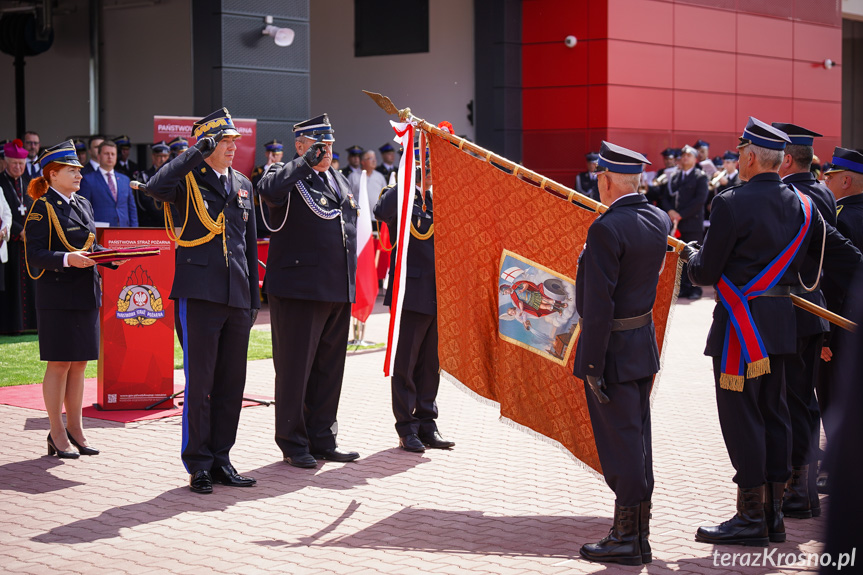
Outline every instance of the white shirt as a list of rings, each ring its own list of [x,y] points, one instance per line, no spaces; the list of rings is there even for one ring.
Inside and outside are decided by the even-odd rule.
[[[91,159],[90,158],[89,162],[94,171],[99,169],[100,168],[100,164],[98,162]]]
[[[613,206],[614,204],[623,199],[628,197],[642,195],[638,192],[634,192],[623,195],[613,201],[609,207]]]

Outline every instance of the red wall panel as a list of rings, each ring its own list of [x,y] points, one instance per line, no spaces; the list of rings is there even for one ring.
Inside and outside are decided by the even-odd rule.
[[[736,23],[735,13],[681,4],[676,4],[674,8],[674,45],[696,48],[706,51],[719,51],[734,52],[736,45],[734,32]]]
[[[793,22],[793,59],[798,60],[803,60],[817,62],[822,62],[828,58],[837,63],[842,61],[842,37],[841,30],[837,34],[837,28],[803,23],[799,22]]]
[[[522,120],[525,127],[530,126],[530,130],[562,130],[585,129],[587,125],[587,87],[564,87],[562,88],[539,88],[523,90],[522,99]]]
[[[672,88],[672,74],[673,48],[669,46],[614,40],[608,39],[607,44],[608,70],[608,83],[612,84],[659,88]]]
[[[621,86],[608,86],[608,128],[623,128],[635,130],[668,130],[672,124],[672,90]]]
[[[734,94],[723,94],[699,92],[689,92],[678,89],[674,91],[673,111],[674,115],[674,122],[673,127],[676,132],[696,131],[705,132],[727,132],[736,130],[734,120],[735,98]]]
[[[608,20],[608,38],[640,42],[671,45],[673,38],[673,16],[674,4],[649,0],[608,0],[608,12],[614,16]]]
[[[597,149],[603,138],[643,152],[659,167],[659,149],[691,143],[700,138],[710,141],[713,156],[734,147],[749,115],[765,121],[792,121],[827,135],[816,143],[816,152],[824,159],[839,140],[841,121],[841,17],[837,0],[564,0],[523,0],[523,139],[524,165],[566,178],[583,169],[583,153]],[[563,49],[563,37],[574,34],[580,41],[574,49]],[[820,64],[826,57],[838,62],[840,66],[827,71]]]
[[[840,68],[835,67],[828,70],[821,65],[815,63],[795,61],[793,67],[793,97],[798,98],[841,102],[842,86],[842,73]]]
[[[588,52],[587,45],[570,48],[566,47],[563,42],[525,45],[522,48],[522,57],[530,60],[532,66],[522,70],[522,84],[523,88],[541,87],[586,85],[588,81]]]
[[[739,13],[737,17],[737,52],[742,53],[781,58],[792,58],[792,25],[791,21]]]
[[[574,35],[580,39],[589,37],[597,30],[587,18],[588,0],[522,0],[522,42],[526,44],[541,42],[562,42],[567,35]],[[604,37],[604,28],[602,33],[599,37]]]
[[[792,61],[778,58],[768,58],[743,54],[737,54],[737,94],[773,96],[787,97],[791,96],[792,84]]]
[[[674,89],[729,93],[734,93],[736,82],[736,59],[733,53],[707,51],[689,48],[675,47],[673,59],[674,73]]]

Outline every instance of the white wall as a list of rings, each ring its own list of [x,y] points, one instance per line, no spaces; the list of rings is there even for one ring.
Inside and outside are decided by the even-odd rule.
[[[842,14],[844,18],[847,18],[859,20],[863,20],[863,0],[842,0]]]
[[[457,134],[474,138],[474,128],[467,121],[467,103],[474,98],[474,57],[473,2],[468,0],[430,0],[430,40],[428,53],[354,58],[354,0],[312,0],[311,5],[311,116],[327,112],[334,127],[337,142],[335,147],[345,165],[345,149],[352,145],[375,149],[392,140],[394,133],[387,120],[397,118],[384,113],[361,90],[377,92],[389,97],[398,108],[410,107],[415,116],[436,124],[446,119],[452,123]],[[410,23],[406,22],[403,32],[410,33]],[[403,31],[393,30],[394,35]]]
[[[190,115],[192,111],[191,0],[163,0],[158,4],[134,8],[106,9],[103,14],[102,97],[103,118],[102,131],[110,135],[128,134],[134,143],[152,143],[152,115]],[[43,146],[49,146],[73,135],[89,135],[89,9],[87,0],[61,0],[54,22],[55,32],[52,48],[41,55],[25,59],[27,128],[39,132]],[[0,53],[0,139],[15,137],[15,97],[13,57]]]

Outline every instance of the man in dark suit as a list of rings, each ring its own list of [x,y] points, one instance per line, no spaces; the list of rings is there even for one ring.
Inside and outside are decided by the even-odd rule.
[[[25,258],[25,242],[26,236],[24,228],[25,220],[33,201],[27,193],[30,178],[27,174],[28,152],[22,145],[22,141],[16,139],[3,145],[7,168],[0,174],[0,181],[5,199],[13,215],[7,242],[8,260],[5,266],[4,289],[0,289],[0,334],[17,334],[24,331],[36,329],[35,282],[27,273]]]
[[[723,192],[714,199],[709,231],[700,252],[692,241],[680,256],[689,261],[688,272],[695,285],[715,285],[719,297],[704,353],[713,358],[718,415],[729,456],[736,471],[734,480],[738,487],[737,514],[716,527],[699,527],[695,539],[706,543],[761,546],[786,540],[782,504],[785,485],[791,473],[791,429],[786,394],[786,374],[796,352],[796,321],[789,292],[799,282],[798,277],[806,253],[821,255],[821,238],[826,237],[824,271],[850,277],[861,265],[861,254],[821,218],[812,200],[782,183],[777,172],[789,140],[784,132],[751,117],[740,139],[740,177],[747,183]]]
[[[591,152],[585,155],[586,171],[579,173],[576,178],[575,185],[576,191],[599,202],[597,179],[598,154]]]
[[[90,173],[98,171],[100,165],[99,154],[99,147],[105,139],[102,135],[93,135],[88,138],[87,147],[88,145],[88,161],[81,170],[81,175],[85,176]]]
[[[390,143],[386,143],[378,149],[380,150],[382,162],[375,169],[383,175],[385,180],[388,184],[390,180],[391,174],[397,171],[398,166],[395,162],[395,149]]]
[[[93,207],[96,221],[106,223],[113,227],[138,227],[137,209],[130,185],[130,179],[123,174],[117,172],[115,168],[117,160],[117,146],[112,140],[105,140],[99,145],[98,154],[100,164],[98,169],[84,176],[78,193],[89,200]]]
[[[164,216],[162,204],[156,201],[142,190],[132,190],[135,198],[138,217],[139,227],[164,227]],[[163,140],[151,145],[151,166],[145,170],[140,170],[133,175],[133,179],[146,184],[168,160],[170,151],[167,143]],[[176,222],[178,213],[175,208],[172,212]]]
[[[183,348],[186,385],[184,392],[182,458],[190,477],[190,490],[197,493],[211,493],[213,482],[240,487],[253,486],[256,480],[239,475],[230,461],[229,452],[235,441],[245,383],[249,334],[260,306],[255,225],[250,181],[231,167],[240,134],[226,109],[222,108],[192,125],[196,144],[163,166],[147,183],[147,193],[159,201],[172,203],[178,207],[181,223],[189,216],[178,241],[175,276],[170,297],[176,301],[175,309],[177,332]],[[191,173],[194,179],[190,182],[185,177]],[[187,197],[191,202],[186,215]],[[203,212],[192,208],[195,203]]]
[[[685,242],[700,242],[703,237],[705,204],[708,196],[708,179],[697,163],[698,152],[690,146],[684,146],[681,151],[679,168],[670,179],[669,192],[663,195],[659,206],[666,210],[680,234],[680,239]],[[688,277],[684,265],[678,297],[696,300],[702,296],[702,288],[693,286]]]
[[[269,208],[274,222],[286,224],[271,235],[265,289],[270,306],[273,338],[273,359],[275,368],[276,440],[286,462],[295,467],[315,468],[319,459],[344,462],[358,459],[359,453],[339,449],[337,445],[337,411],[345,365],[347,337],[355,291],[357,256],[357,202],[345,177],[331,168],[334,133],[327,114],[293,125],[296,154],[292,161],[269,170],[258,185],[258,191]]]
[[[435,421],[438,415],[436,400],[440,379],[434,251],[434,225],[431,169],[427,165],[424,192],[416,187],[410,223],[417,233],[411,236],[408,244],[406,276],[398,341],[391,384],[393,409],[400,447],[406,451],[423,452],[426,447],[445,449],[453,447],[455,443],[444,439],[438,431]],[[393,185],[383,190],[374,209],[375,218],[387,225],[392,237],[398,237],[398,187]],[[384,305],[392,305],[393,282],[389,282]],[[391,250],[391,269],[395,264],[396,250]]]
[[[32,179],[41,175],[41,167],[38,160],[40,149],[40,138],[38,133],[34,131],[28,131],[23,134],[23,139],[24,149],[28,152],[26,170],[27,179]]]
[[[117,147],[117,156],[116,171],[131,179],[138,170],[137,163],[129,159],[131,151],[131,142],[128,136],[122,135],[113,140]]]
[[[792,431],[791,478],[784,498],[783,509],[784,516],[803,519],[820,516],[820,502],[815,484],[820,438],[820,412],[815,392],[820,362],[820,356],[825,334],[829,332],[829,322],[799,308],[795,308],[797,344],[796,367],[786,372],[787,395]],[[832,226],[836,227],[836,208],[835,199],[828,188],[816,180],[811,171],[814,138],[822,135],[802,127],[788,123],[772,123],[772,126],[786,133],[791,143],[786,146],[783,160],[778,172],[784,183],[792,186],[812,199],[822,218]],[[820,257],[806,255],[800,270],[802,285],[794,289],[795,294],[821,307],[827,306],[819,286],[820,274]],[[803,286],[816,288],[812,291],[806,291]]]
[[[644,196],[637,192],[644,165],[649,163],[642,154],[603,141],[598,160],[599,165],[609,170],[598,175],[598,185],[601,201],[610,207],[589,228],[585,247],[580,256],[576,281],[576,309],[579,314],[581,330],[577,343],[573,374],[585,382],[584,388],[596,445],[605,480],[616,496],[614,522],[608,536],[599,542],[582,546],[580,554],[588,560],[636,565],[653,561],[648,539],[653,480],[650,408],[650,391],[654,375],[659,369],[659,356],[652,314],[659,276],[665,260],[671,222],[663,211],[649,204]]]

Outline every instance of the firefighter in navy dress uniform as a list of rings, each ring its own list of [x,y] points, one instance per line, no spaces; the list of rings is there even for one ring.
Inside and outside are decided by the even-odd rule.
[[[139,227],[164,227],[164,214],[161,204],[146,194],[143,190],[133,189],[133,193],[135,197],[138,217]],[[146,184],[167,161],[170,154],[170,149],[167,143],[163,140],[151,145],[151,166],[145,170],[140,170],[134,174],[134,179]],[[175,209],[172,214],[177,221],[178,213]]]
[[[425,195],[416,187],[411,218],[411,237],[408,246],[405,291],[393,375],[391,379],[392,403],[400,447],[406,451],[423,452],[426,447],[444,449],[453,447],[456,443],[444,439],[438,431],[435,421],[438,415],[436,399],[440,381],[434,249],[434,225],[431,168],[426,166]],[[374,209],[375,218],[387,224],[391,237],[398,237],[397,186],[391,186],[383,190]],[[393,282],[389,283],[384,305],[392,305]],[[391,269],[395,264],[396,249],[391,251]]]
[[[810,462],[817,465],[820,437],[820,412],[815,392],[820,364],[820,356],[825,334],[829,332],[829,322],[799,308],[795,308],[797,344],[796,365],[786,372],[787,397],[792,430],[792,452],[791,456],[792,474],[784,499],[783,512],[786,517],[805,519],[820,516],[820,503],[815,482],[815,466],[810,467]],[[816,180],[811,170],[814,138],[822,135],[790,123],[772,123],[772,126],[786,133],[790,141],[786,146],[783,161],[778,170],[783,182],[794,187],[812,200],[824,221],[836,227],[836,206],[834,197],[826,186]],[[800,270],[802,284],[815,289],[807,292],[802,285],[791,291],[797,295],[821,307],[827,307],[820,286],[820,256],[807,254]]]
[[[266,160],[264,165],[255,167],[251,175],[251,179],[255,192],[254,202],[257,214],[263,213],[263,217],[257,218],[257,233],[258,239],[269,238],[270,232],[266,226],[265,221],[269,221],[269,211],[265,204],[261,203],[257,189],[258,184],[265,173],[278,163],[281,163],[284,152],[284,147],[283,143],[276,139],[264,143],[265,156]]]
[[[36,283],[36,310],[39,339],[40,359],[47,362],[43,386],[43,393],[50,424],[50,431],[47,438],[49,455],[57,454],[59,458],[77,458],[81,455],[97,455],[100,451],[88,445],[82,426],[82,410],[85,369],[88,361],[99,358],[99,310],[102,298],[100,277],[88,253],[105,250],[95,242],[96,230],[92,207],[88,201],[75,193],[80,188],[81,168],[73,142],[69,140],[44,151],[39,159],[43,175],[30,182],[28,193],[34,201],[24,224],[27,272]],[[61,416],[64,405],[66,412],[66,429]],[[107,265],[114,268],[122,262]]]
[[[651,562],[652,556],[648,540],[653,477],[649,396],[654,374],[659,370],[659,356],[652,314],[659,276],[664,263],[671,223],[669,217],[637,191],[644,164],[650,164],[642,154],[603,141],[598,164],[607,169],[598,176],[598,189],[603,202],[610,208],[589,227],[585,248],[580,256],[576,281],[576,304],[581,326],[574,363],[574,374],[585,382],[585,392],[597,449],[605,480],[616,496],[614,522],[608,536],[599,542],[582,546],[580,554],[589,560],[634,565]]]
[[[585,161],[587,170],[578,174],[575,183],[575,187],[578,192],[597,201],[600,201],[599,197],[597,179],[598,173],[598,154],[592,152],[585,155]]]
[[[791,474],[791,429],[786,392],[786,374],[797,350],[796,322],[790,295],[791,287],[799,285],[798,273],[807,252],[820,257],[823,237],[825,272],[850,279],[861,264],[861,254],[831,226],[824,222],[811,199],[781,182],[778,172],[789,138],[783,131],[750,117],[739,143],[741,186],[726,190],[714,198],[708,235],[700,252],[692,242],[680,254],[688,262],[689,277],[695,285],[715,285],[719,301],[715,309],[704,355],[713,357],[718,416],[729,456],[736,473],[733,480],[738,485],[737,513],[722,525],[698,528],[696,539],[705,543],[761,546],[786,540],[782,504],[785,485]]]
[[[359,208],[346,178],[331,167],[334,133],[327,114],[294,125],[296,156],[289,162],[269,170],[258,185],[258,192],[270,210],[272,231],[264,289],[270,305],[273,339],[273,357],[275,372],[276,441],[286,462],[295,467],[315,468],[318,460],[347,462],[359,458],[359,453],[339,449],[336,440],[338,429],[337,414],[346,357],[347,337],[355,294],[357,255],[357,217]]]
[[[226,108],[222,108],[194,124],[192,134],[198,141],[161,168],[148,182],[147,193],[157,200],[177,206],[183,231],[179,234],[174,281],[170,297],[174,300],[177,331],[183,349],[186,383],[183,410],[182,460],[190,476],[190,490],[197,493],[211,493],[213,482],[247,488],[255,483],[254,479],[239,475],[230,462],[229,452],[235,441],[245,383],[249,334],[260,306],[255,225],[251,181],[231,167],[239,135]],[[170,221],[166,231],[172,236],[174,222]]]

